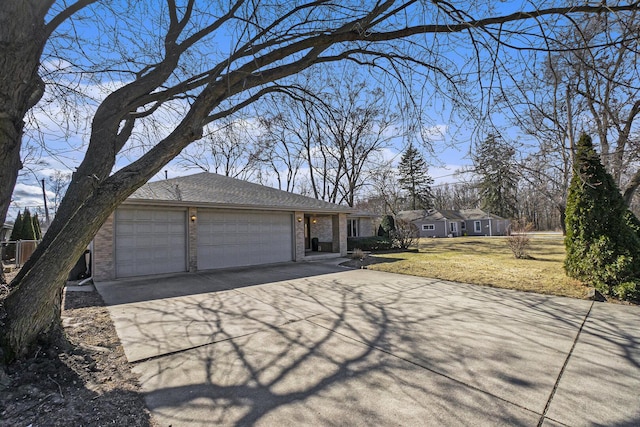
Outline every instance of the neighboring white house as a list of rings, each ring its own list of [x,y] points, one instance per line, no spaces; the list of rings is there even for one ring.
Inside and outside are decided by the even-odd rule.
[[[108,219],[97,234],[93,242],[92,272],[95,280],[102,280],[145,275],[204,270],[304,260],[321,252],[343,257],[347,252],[347,216],[354,211],[348,207],[212,173],[201,173],[194,175],[147,183],[130,196]]]
[[[426,211],[422,210],[408,211],[403,211],[398,214],[398,218],[410,221],[417,227],[420,237],[447,237],[470,236],[502,236],[507,234],[510,225],[510,221],[496,215],[488,213],[480,209],[450,210],[432,210]]]

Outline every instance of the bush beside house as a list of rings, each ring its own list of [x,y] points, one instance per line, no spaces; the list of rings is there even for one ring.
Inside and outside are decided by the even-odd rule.
[[[347,239],[347,250],[352,251],[358,249],[365,251],[379,251],[388,250],[392,249],[392,241],[390,238],[381,236],[369,236],[367,237],[351,237]]]

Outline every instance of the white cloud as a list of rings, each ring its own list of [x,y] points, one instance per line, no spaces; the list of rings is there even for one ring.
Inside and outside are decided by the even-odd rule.
[[[443,124],[435,125],[434,126],[426,127],[421,130],[421,134],[423,138],[429,142],[444,141],[448,131],[448,125]]]
[[[434,180],[434,185],[442,185],[447,183],[451,184],[454,183],[458,183],[465,180],[466,174],[464,173],[458,173],[468,166],[456,164],[447,164],[447,165],[429,168],[429,174]]]

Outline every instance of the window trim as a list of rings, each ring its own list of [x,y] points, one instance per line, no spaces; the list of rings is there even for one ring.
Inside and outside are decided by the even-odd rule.
[[[360,237],[360,219],[358,218],[349,218],[351,219],[347,219],[347,237]]]
[[[481,221],[474,221],[474,232],[479,233],[477,232],[482,232],[482,226]]]

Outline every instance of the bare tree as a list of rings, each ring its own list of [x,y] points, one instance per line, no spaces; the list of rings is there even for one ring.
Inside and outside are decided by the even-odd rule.
[[[265,157],[263,161],[277,177],[281,189],[286,181],[286,190],[294,189],[296,179],[307,181],[314,197],[336,203],[345,203],[353,207],[358,192],[366,185],[371,171],[377,168],[381,160],[376,161],[382,149],[386,147],[391,139],[400,135],[393,128],[399,117],[391,109],[381,88],[369,88],[364,78],[357,75],[357,70],[350,69],[350,79],[342,81],[336,78],[315,76],[315,83],[300,87],[288,87],[285,93],[274,95],[268,106],[271,111],[262,113],[261,122],[265,130],[263,140]],[[306,167],[306,173],[303,177],[299,172],[302,167]]]
[[[309,93],[308,88],[300,87],[266,97],[264,108],[259,112],[261,129],[260,142],[263,155],[260,161],[266,168],[266,174],[275,176],[279,188],[283,190],[293,192],[297,186],[299,191],[301,190],[298,175],[303,165],[307,164],[307,153],[311,152],[311,147],[318,145],[320,138],[320,124],[316,117],[316,106],[311,96],[303,96]],[[313,191],[317,188],[312,185]],[[314,194],[317,199],[318,194]]]
[[[179,164],[187,169],[198,169],[205,171],[247,180],[258,174],[259,160],[262,156],[262,147],[256,143],[256,125],[252,126],[250,122],[237,118],[221,119],[220,127],[206,132],[203,138],[186,148],[178,157]]]
[[[72,33],[71,16],[94,36],[79,47],[72,38],[57,46],[56,54],[70,64],[68,72],[100,82],[92,116],[87,148],[55,218],[39,247],[11,284],[0,315],[0,342],[5,360],[25,355],[36,342],[57,342],[60,338],[60,308],[62,291],[67,273],[114,209],[190,144],[202,138],[205,128],[277,90],[290,77],[310,67],[343,60],[368,65],[388,76],[405,71],[433,80],[444,94],[450,89],[453,97],[461,92],[462,76],[455,71],[455,60],[446,60],[458,43],[466,47],[473,46],[479,54],[478,73],[499,65],[491,55],[486,62],[481,54],[490,45],[509,49],[528,36],[526,25],[545,21],[544,37],[553,37],[553,28],[572,22],[565,17],[588,13],[610,14],[639,8],[637,4],[553,7],[524,10],[502,16],[492,15],[488,6],[479,2],[456,8],[447,2],[354,2],[338,3],[321,1],[264,4],[239,0],[228,3],[201,1],[96,2],[79,0],[75,3],[35,0],[8,0],[0,11],[1,68],[0,91],[0,210],[4,219],[17,172],[20,168],[19,150],[25,114],[37,101],[44,90],[38,71],[44,48],[56,29]],[[144,125],[152,122],[164,124],[153,137],[145,139]],[[133,160],[114,168],[126,150],[136,154]],[[99,56],[100,70],[90,59]],[[425,40],[438,36],[425,47]]]
[[[315,148],[320,152],[323,165],[326,165],[322,174],[322,185],[328,201],[354,206],[356,195],[366,184],[371,174],[384,161],[380,156],[381,150],[387,146],[392,138],[400,136],[394,128],[399,116],[391,112],[381,88],[368,89],[366,81],[352,81],[347,84],[343,82],[331,82],[330,104],[328,109],[321,109],[323,130],[325,128],[325,140]],[[317,165],[310,164],[311,168],[318,169]]]
[[[54,195],[52,202],[52,210],[55,216],[61,201],[71,180],[72,174],[59,171],[54,171],[52,175],[49,178],[49,189]]]
[[[369,204],[377,207],[374,212],[386,215],[390,214],[394,216],[403,209],[406,202],[402,189],[398,182],[398,178],[396,169],[392,167],[390,162],[378,168],[375,174],[372,175],[372,195],[369,199]]]
[[[471,182],[447,183],[442,185],[434,186],[433,190],[434,196],[434,207],[439,210],[451,210],[470,209],[477,208],[480,204],[480,197],[477,185]]]
[[[640,17],[635,10],[621,15],[614,21],[607,14],[587,17],[565,31],[563,36],[552,43],[553,52],[545,52],[541,67],[528,75],[504,101],[516,112],[514,119],[526,133],[535,137],[540,144],[538,152],[529,158],[533,165],[523,164],[524,168],[544,182],[551,181],[555,186],[541,188],[556,205],[560,212],[564,211],[576,136],[583,131],[595,135],[603,164],[611,172],[629,204],[640,183],[637,142],[634,136],[640,111],[640,69],[637,62],[639,43],[637,33],[640,26]]]

